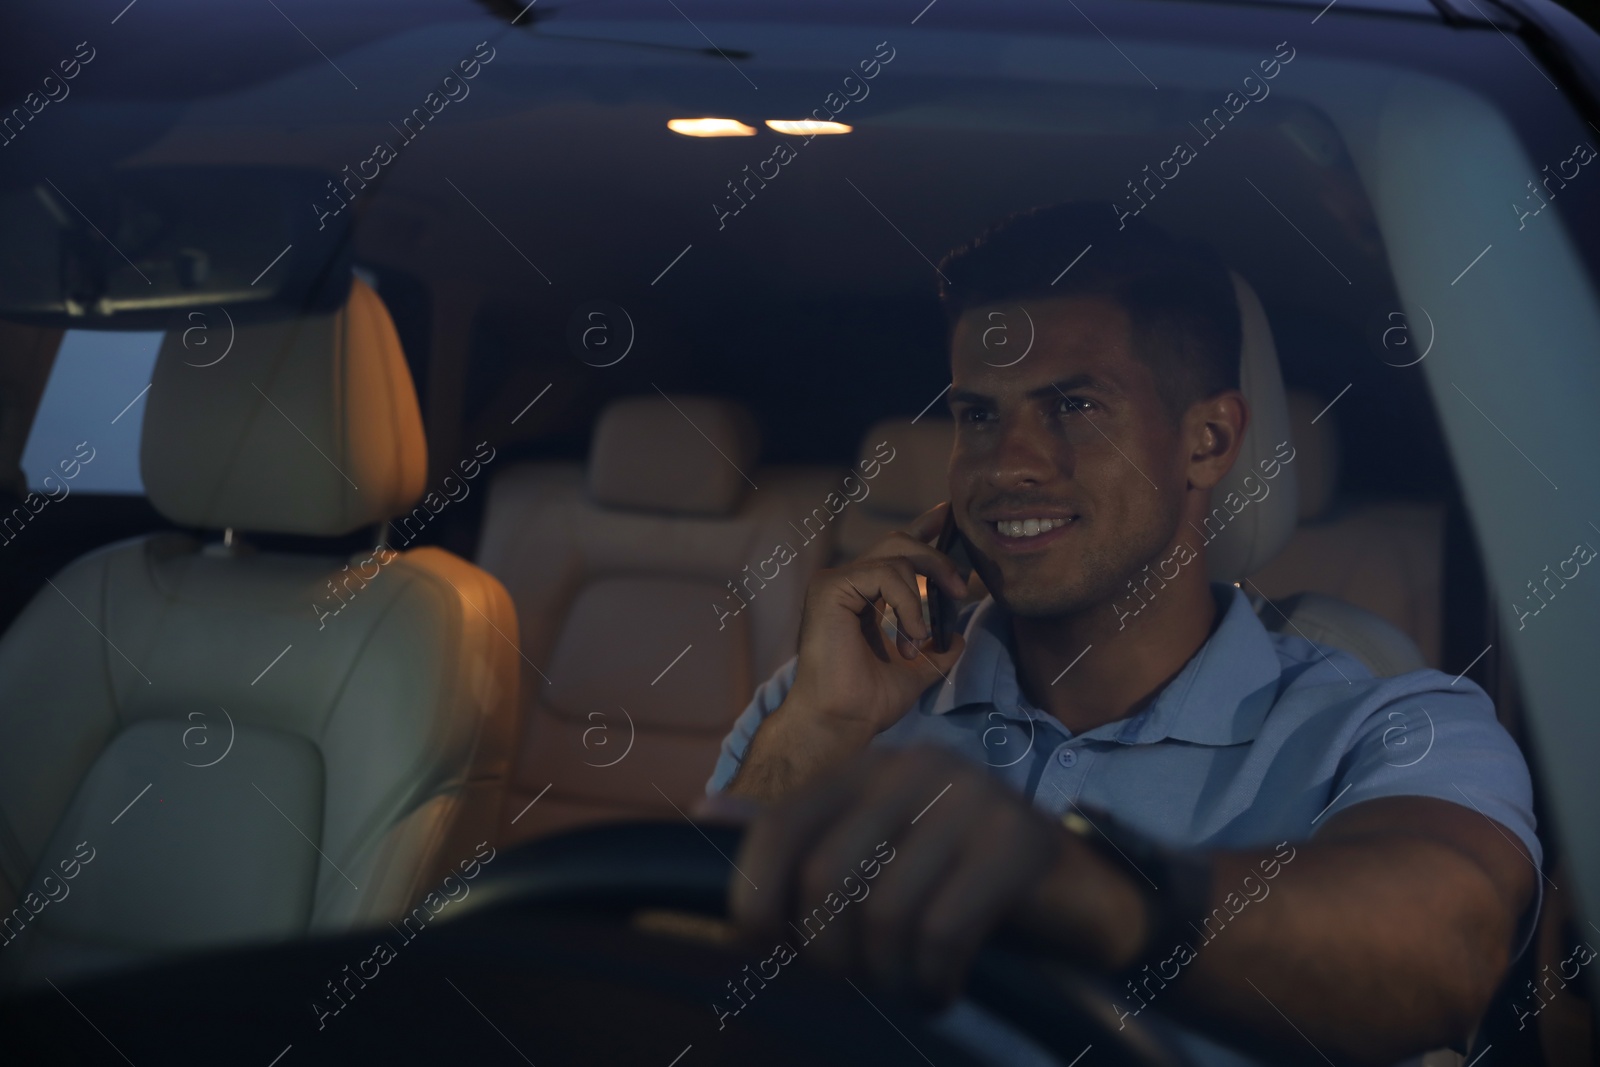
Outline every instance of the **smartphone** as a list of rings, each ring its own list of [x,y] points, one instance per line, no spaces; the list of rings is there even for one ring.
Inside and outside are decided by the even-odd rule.
[[[942,653],[949,650],[961,604],[937,582],[924,578],[924,599],[928,624],[935,651]],[[964,579],[970,578],[972,566],[965,542],[956,526],[952,507],[947,510],[944,522],[933,547],[951,557]]]

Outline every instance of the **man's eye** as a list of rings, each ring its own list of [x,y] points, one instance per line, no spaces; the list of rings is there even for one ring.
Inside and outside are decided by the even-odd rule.
[[[989,421],[993,418],[993,413],[981,408],[971,407],[961,411],[958,417],[961,422],[977,423]]]
[[[1064,414],[1076,411],[1085,412],[1095,410],[1097,406],[1094,401],[1087,398],[1075,396],[1063,396],[1058,403],[1058,411]]]

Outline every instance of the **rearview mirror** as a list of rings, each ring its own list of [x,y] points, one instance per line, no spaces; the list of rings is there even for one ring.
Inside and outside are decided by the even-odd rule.
[[[113,171],[94,179],[60,184],[48,179],[0,191],[0,318],[72,328],[162,329],[175,311],[225,304],[242,318],[323,311],[338,306],[349,285],[348,212],[319,224],[316,206],[327,202],[330,175],[309,169],[246,167],[162,167]]]

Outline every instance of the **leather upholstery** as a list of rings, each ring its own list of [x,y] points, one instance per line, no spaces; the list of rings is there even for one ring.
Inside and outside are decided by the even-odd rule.
[[[722,737],[757,685],[794,652],[804,591],[812,573],[829,559],[837,519],[818,532],[804,520],[839,484],[839,473],[817,468],[755,469],[754,442],[740,445],[729,429],[750,424],[742,406],[705,398],[692,408],[673,398],[701,429],[718,440],[715,450],[667,400],[649,396],[615,402],[600,418],[590,471],[577,464],[529,463],[502,471],[491,487],[477,560],[506,584],[515,599],[522,639],[522,741],[504,814],[507,839],[535,836],[597,820],[658,816],[674,818],[701,794]],[[689,501],[592,469],[602,460],[615,472],[630,454],[689,485],[717,480],[722,489]],[[717,449],[736,459],[760,489],[744,484]],[[780,543],[794,552],[786,564],[774,557]],[[620,507],[616,487],[634,485]],[[663,432],[676,420],[691,432]],[[607,485],[614,490],[604,501],[595,497]]]
[[[151,503],[172,522],[186,526],[331,536],[342,535],[407,511],[423,493],[427,464],[420,410],[395,328],[377,293],[355,278],[346,306],[332,313],[238,327],[231,353],[205,366],[184,348],[181,331],[169,331],[159,352],[148,397],[141,448],[141,474]]]
[[[1211,491],[1212,508],[1221,506],[1231,492],[1246,500],[1262,495],[1262,463],[1274,461],[1276,446],[1290,440],[1289,412],[1274,342],[1263,307],[1253,288],[1241,275],[1230,271],[1241,314],[1242,342],[1240,381],[1251,413],[1238,456],[1229,474]],[[1298,454],[1293,462],[1282,463],[1265,497],[1242,508],[1205,549],[1210,580],[1235,584],[1258,570],[1282,549],[1294,532],[1297,514]]]
[[[1298,591],[1312,590],[1368,610],[1407,636],[1426,665],[1440,666],[1444,509],[1436,503],[1412,501],[1359,501],[1340,497],[1337,480],[1337,406],[1318,417],[1328,400],[1296,389],[1289,393],[1293,435],[1302,482],[1311,486],[1302,496],[1301,522],[1289,544],[1252,578],[1257,590],[1276,601]]]
[[[168,531],[106,546],[71,563],[35,596],[0,645],[0,940],[0,981],[15,983],[72,975],[167,953],[236,941],[275,941],[398,918],[452,866],[493,833],[516,727],[516,618],[506,591],[487,573],[436,547],[345,559],[229,548]],[[236,350],[210,372],[259,359],[257,371],[215,378],[204,402],[258,424],[279,416],[250,402],[252,379],[297,413],[314,411],[336,381],[335,410],[300,425],[347,444],[340,458],[391,454],[393,460],[348,468],[365,480],[360,499],[333,491],[323,458],[305,444],[277,454],[277,431],[243,429],[226,439],[229,461],[204,468],[188,454],[215,448],[216,419],[153,406],[147,416],[146,477],[169,459],[215,489],[211,497],[173,489],[156,502],[184,521],[271,522],[249,488],[259,475],[268,501],[302,478],[309,495],[278,527],[334,529],[361,516],[383,518],[413,495],[410,444],[356,442],[353,435],[396,429],[356,397],[384,397],[384,411],[417,409],[406,366],[359,350],[371,337],[353,311],[318,361],[308,343],[284,352],[255,348],[242,328]],[[182,347],[165,346],[158,360],[152,399],[188,372]],[[383,317],[375,340],[384,354],[394,333],[377,298],[357,282],[355,311]],[[82,845],[95,855],[61,891],[57,867]]]
[[[1320,519],[1329,511],[1336,493],[1340,470],[1340,445],[1334,411],[1320,398],[1307,390],[1289,389],[1287,394],[1292,440],[1295,447],[1299,496],[1297,514],[1298,522]]]
[[[1304,397],[1292,405],[1284,388],[1268,320],[1251,285],[1232,271],[1242,322],[1241,388],[1252,412],[1239,456],[1229,476],[1211,492],[1214,506],[1231,491],[1248,498],[1244,478],[1259,475],[1259,463],[1272,457],[1278,444],[1288,440],[1295,449],[1293,462],[1282,463],[1267,495],[1243,508],[1207,548],[1208,572],[1213,581],[1243,583],[1267,629],[1297,634],[1344,649],[1363,661],[1375,674],[1386,675],[1417,668],[1427,662],[1415,643],[1392,620],[1370,609],[1371,600],[1341,601],[1350,591],[1348,562],[1372,539],[1316,538],[1322,551],[1304,552],[1304,532],[1315,526],[1296,527],[1302,513],[1299,485],[1304,478],[1310,485],[1308,507],[1324,506],[1337,472],[1337,442],[1330,413],[1311,423],[1324,406]],[[1273,571],[1292,541],[1299,541],[1296,564]],[[1260,603],[1263,594],[1273,606]]]
[[[746,481],[756,460],[759,433],[748,410],[707,397],[642,396],[614,401],[601,415],[593,438],[589,468],[589,494],[595,502],[608,506],[681,515],[723,515],[733,510],[751,483]]]
[[[1294,634],[1314,642],[1339,648],[1353,655],[1378,677],[1390,677],[1429,666],[1409,636],[1380,616],[1361,607],[1321,593],[1306,591],[1272,599],[1269,606],[1252,593],[1251,599],[1263,624],[1270,630]]]

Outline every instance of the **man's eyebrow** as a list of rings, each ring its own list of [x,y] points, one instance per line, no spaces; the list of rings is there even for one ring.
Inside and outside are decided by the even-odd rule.
[[[1062,379],[1030,391],[1027,395],[1030,399],[1045,397],[1085,389],[1094,390],[1114,396],[1122,396],[1122,390],[1111,380],[1085,372]]]
[[[1043,385],[1025,394],[1030,399],[1046,398],[1085,389],[1099,391],[1112,396],[1123,396],[1123,391],[1110,380],[1087,373],[1081,373]],[[995,403],[993,397],[966,389],[952,389],[947,395],[950,406],[961,403],[980,405]]]

